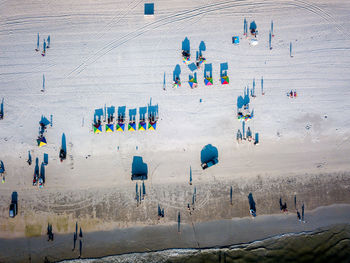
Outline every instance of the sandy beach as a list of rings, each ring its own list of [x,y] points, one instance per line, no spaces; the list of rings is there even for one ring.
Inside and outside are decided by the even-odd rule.
[[[0,190],[0,262],[41,262],[77,258],[80,252],[72,250],[76,221],[84,232],[82,258],[137,252],[156,251],[171,248],[202,248],[226,246],[253,241],[285,233],[297,233],[349,222],[350,198],[350,99],[349,76],[350,54],[350,3],[338,0],[210,1],[204,0],[154,1],[155,15],[144,16],[144,3],[136,0],[124,1],[32,1],[0,1],[0,102],[4,117],[0,122],[0,158],[6,168]],[[106,115],[124,110],[127,122],[135,111],[137,122],[155,108],[159,116],[156,130],[116,131],[106,133]],[[144,181],[145,199],[137,203],[137,194],[141,191],[142,181],[131,180],[135,157],[142,158],[141,166],[146,167],[148,179]],[[203,170],[201,166],[203,152],[207,145],[217,150],[218,164]],[[39,123],[43,116],[48,120],[44,133],[48,144],[39,148],[37,143]],[[36,162],[45,176],[45,185],[41,188],[32,185]],[[241,101],[249,99],[250,121],[238,121]],[[18,213],[13,219],[8,216],[13,192],[18,194]],[[260,142],[237,140],[237,131],[246,134],[248,127]],[[243,20],[250,25],[256,21],[258,35],[243,35]],[[248,196],[251,192],[255,201],[257,218],[250,218]],[[181,54],[187,40],[191,54],[190,64],[184,64]],[[93,125],[102,111],[103,132],[94,134]],[[299,223],[296,213],[304,204],[306,223]],[[202,52],[207,62],[196,68],[196,52]],[[47,242],[47,224],[52,224],[55,240]],[[63,133],[67,158],[61,162],[59,156],[63,143]],[[189,82],[195,73],[198,80],[198,88],[191,88]],[[281,213],[279,198],[287,203],[288,213]],[[213,85],[205,86],[206,73],[213,75]],[[229,84],[221,85],[222,73],[229,75]],[[165,218],[158,219],[158,205],[165,210]],[[176,233],[179,212],[181,216],[181,233]],[[50,47],[44,53],[43,40],[47,42],[51,36]],[[181,80],[181,87],[174,88],[177,74]],[[232,36],[239,36],[239,45],[232,44]],[[297,92],[298,96],[288,97],[290,91]],[[48,163],[44,166],[44,154],[48,155]],[[28,151],[33,163],[28,165]],[[36,52],[37,35],[40,46]]]

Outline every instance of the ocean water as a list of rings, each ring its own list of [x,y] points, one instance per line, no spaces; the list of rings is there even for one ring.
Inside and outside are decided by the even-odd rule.
[[[105,257],[106,258],[92,259],[68,260],[63,262],[86,263],[104,263],[108,262],[115,263],[144,263],[148,262],[161,263],[208,263],[212,262],[225,263],[236,262],[234,263],[247,262],[311,262],[315,263],[320,262],[332,262],[341,263],[350,262],[350,225],[340,225],[312,232],[293,234],[287,234],[273,237],[247,244],[243,244],[232,246],[225,248],[197,249],[171,249],[157,252],[135,253]]]

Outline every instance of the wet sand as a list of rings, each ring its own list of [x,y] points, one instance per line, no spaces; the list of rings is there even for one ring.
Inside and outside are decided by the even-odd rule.
[[[294,214],[265,215],[254,218],[249,217],[229,220],[223,220],[190,224],[181,224],[181,232],[177,233],[177,224],[157,226],[137,227],[121,229],[115,229],[111,231],[84,233],[82,240],[83,245],[82,258],[98,257],[135,252],[145,252],[175,248],[198,248],[221,247],[237,244],[246,243],[286,233],[295,233],[314,230],[338,224],[349,224],[350,212],[350,205],[334,205],[318,208],[305,214],[306,223],[299,222]],[[2,252],[0,260],[4,262],[44,262],[45,257],[50,261],[79,258],[79,240],[75,251],[72,251],[73,243],[73,233],[64,235],[56,235],[54,242],[48,242],[45,236],[31,238],[1,239],[0,246],[2,251],[6,251],[6,255]]]

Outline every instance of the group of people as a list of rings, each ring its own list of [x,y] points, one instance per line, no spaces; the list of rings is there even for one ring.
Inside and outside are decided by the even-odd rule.
[[[297,93],[295,89],[294,91],[292,90],[286,95],[291,98],[296,98],[297,97]]]

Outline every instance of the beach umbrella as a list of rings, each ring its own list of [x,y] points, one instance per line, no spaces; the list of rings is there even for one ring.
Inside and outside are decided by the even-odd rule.
[[[156,130],[156,126],[157,122],[150,122],[148,126],[148,129],[151,130]]]
[[[125,128],[125,124],[123,123],[117,123],[116,128],[117,131],[124,131]]]
[[[188,56],[189,57],[183,56],[183,61],[185,64],[189,64],[190,62],[190,57]]]
[[[98,124],[94,124],[96,125],[93,125],[95,135],[96,134],[103,132],[102,131],[102,125]]]
[[[188,82],[191,88],[196,88],[197,86],[197,80],[195,78],[191,78]]]
[[[174,82],[173,87],[176,88],[181,87],[181,83],[180,79],[176,79]]]
[[[147,123],[145,122],[139,122],[139,128],[138,129],[142,131],[145,131],[147,128]]]
[[[47,144],[47,142],[45,138],[46,137],[41,137],[37,139],[38,146],[41,147]]]
[[[128,126],[128,130],[131,131],[136,131],[136,123],[129,123]]]
[[[213,78],[209,77],[206,77],[204,80],[205,85],[209,86],[207,85],[213,85]]]
[[[114,132],[114,125],[112,124],[106,124],[105,128],[106,130],[106,132]]]
[[[228,76],[225,76],[221,77],[221,84],[229,84],[229,77]]]
[[[205,58],[201,56],[198,58],[198,68],[203,64],[207,63],[206,62],[206,58]]]

